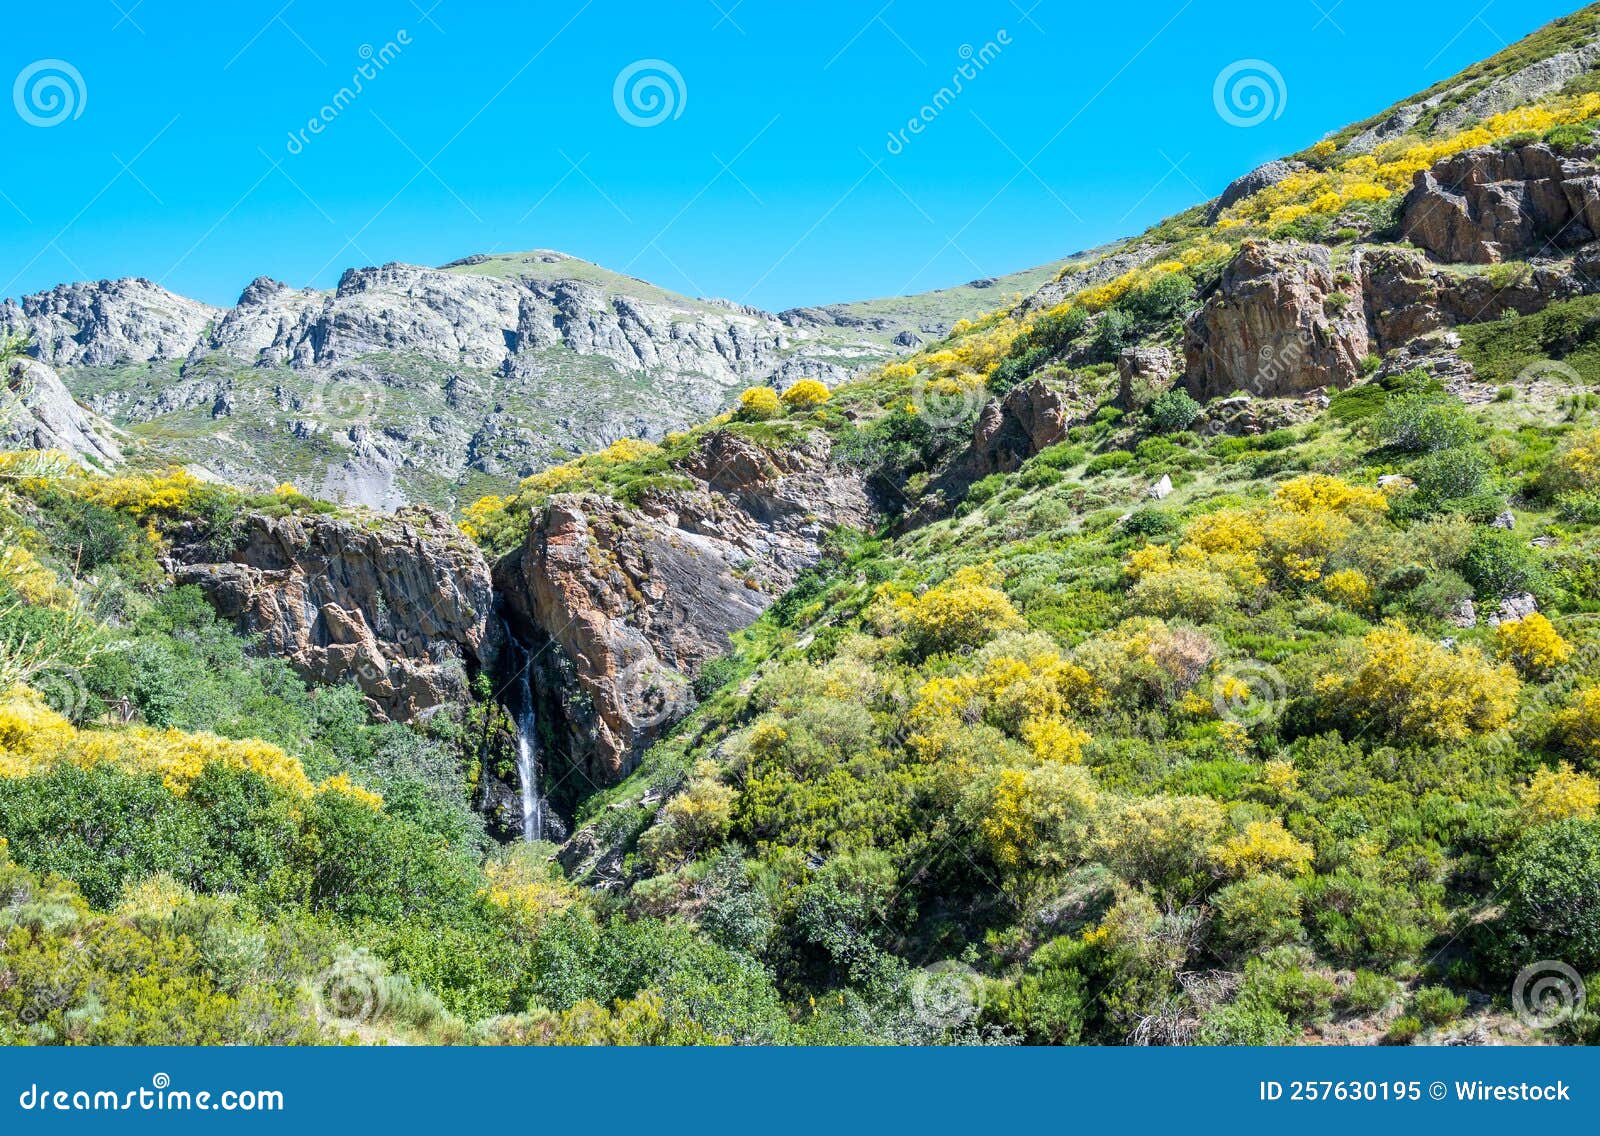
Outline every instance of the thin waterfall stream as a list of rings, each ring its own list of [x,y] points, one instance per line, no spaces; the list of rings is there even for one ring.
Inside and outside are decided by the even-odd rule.
[[[531,665],[524,663],[519,680],[520,704],[515,717],[517,734],[518,767],[523,825],[521,838],[526,842],[544,840],[544,806],[538,790],[539,758],[536,730],[537,721],[530,673]]]

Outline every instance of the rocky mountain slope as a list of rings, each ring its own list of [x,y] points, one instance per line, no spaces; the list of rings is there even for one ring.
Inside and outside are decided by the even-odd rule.
[[[0,699],[0,873],[54,873],[136,926],[203,906],[210,935],[240,911],[311,920],[364,949],[257,938],[281,1000],[214,1031],[271,1040],[347,1026],[339,1007],[295,1001],[314,970],[396,996],[353,1000],[363,1035],[432,1040],[1224,1044],[1596,1041],[1600,1020],[1569,994],[1560,1014],[1518,1000],[1531,966],[1600,976],[1600,422],[1600,4],[1385,113],[1239,179],[1223,196],[1059,270],[932,343],[912,344],[900,315],[847,307],[773,316],[677,299],[546,254],[353,271],[331,297],[258,281],[234,310],[212,313],[145,287],[62,289],[13,312],[67,371],[131,402],[155,396],[128,368],[168,366],[224,419],[242,359],[283,385],[382,360],[377,387],[403,390],[402,358],[470,403],[470,374],[529,382],[536,355],[631,361],[713,386],[769,377],[709,421],[558,462],[461,510],[461,531],[434,510],[340,508],[287,489],[249,493],[129,464],[117,477],[32,456],[0,460],[0,660],[18,680]],[[908,352],[843,383],[788,385],[790,349],[838,350],[827,329],[867,318],[846,339]],[[100,1018],[57,1002],[29,1038],[99,1039]],[[199,982],[248,993],[228,951],[193,952]],[[0,991],[0,1038],[33,970]],[[94,420],[57,404],[58,435]]]
[[[0,332],[27,336],[34,355],[91,410],[128,429],[151,459],[181,462],[235,484],[266,487],[285,481],[327,498],[389,509],[414,500],[451,508],[560,460],[627,436],[656,438],[718,412],[744,385],[812,377],[833,383],[942,334],[958,319],[975,315],[1008,291],[1028,291],[1060,265],[916,297],[769,313],[721,301],[692,300],[563,254],[542,252],[472,257],[435,269],[399,264],[349,270],[330,294],[257,278],[227,310],[188,300],[143,279],[70,284],[0,305]]]

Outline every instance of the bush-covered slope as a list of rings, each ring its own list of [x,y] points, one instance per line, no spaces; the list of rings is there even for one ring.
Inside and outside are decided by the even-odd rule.
[[[1443,113],[1594,33],[1590,9],[1459,78],[1369,150],[1359,129],[1334,136],[1225,209],[1190,211],[855,383],[750,389],[730,413],[656,443],[628,441],[557,466],[464,510],[462,527],[494,555],[516,549],[556,502],[601,498],[659,519],[693,486],[718,514],[717,477],[696,465],[714,435],[781,462],[797,446],[859,473],[878,500],[880,529],[815,534],[822,558],[718,657],[685,676],[699,702],[621,783],[579,796],[566,844],[493,847],[478,813],[485,774],[503,777],[511,734],[493,674],[472,675],[473,696],[409,725],[378,721],[352,685],[311,689],[165,575],[173,538],[226,537],[242,509],[290,513],[328,509],[291,491],[249,496],[171,472],[104,477],[43,453],[0,460],[0,934],[0,1037],[14,1042],[435,1040],[522,1043],[1225,1043],[1597,1040],[1594,1013],[1540,1017],[1512,1004],[1516,976],[1531,966],[1600,974],[1600,444],[1590,246],[1541,230],[1511,249],[1468,211],[1450,239],[1498,263],[1446,263],[1400,244],[1402,230],[1425,244],[1431,175],[1448,159],[1586,173],[1600,104],[1586,74],[1469,122]],[[776,500],[749,492],[746,517]]]

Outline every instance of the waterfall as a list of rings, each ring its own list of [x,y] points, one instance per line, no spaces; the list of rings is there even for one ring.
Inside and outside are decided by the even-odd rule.
[[[515,717],[517,733],[518,769],[523,824],[522,837],[527,843],[544,839],[544,811],[538,784],[538,750],[536,732],[536,716],[531,677],[531,663],[524,662],[519,679],[519,704]]]

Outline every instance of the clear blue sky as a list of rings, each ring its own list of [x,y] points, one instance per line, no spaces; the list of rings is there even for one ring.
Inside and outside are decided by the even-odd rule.
[[[0,102],[0,295],[16,296],[74,279],[142,275],[205,301],[230,304],[255,274],[326,287],[349,265],[396,260],[434,264],[472,253],[554,247],[692,294],[727,296],[771,309],[927,289],[1030,266],[1126,234],[1219,191],[1235,175],[1429,85],[1578,5],[1575,0],[1136,0],[1091,4],[1050,0],[812,0],[804,4],[766,0],[546,0],[537,4],[426,0],[172,3],[165,0],[70,0],[10,6],[0,56],[4,88],[38,59],[66,60],[82,79],[81,114],[44,128]],[[1268,60],[1283,78],[1282,114],[1250,129],[1225,123],[1212,100],[1216,76],[1239,59]],[[626,122],[613,99],[618,73],[644,58],[670,62],[685,91],[676,116],[647,128]],[[290,138],[350,83],[365,49],[398,48],[318,135]],[[902,146],[888,141],[956,72],[966,44],[975,53],[965,90]]]

